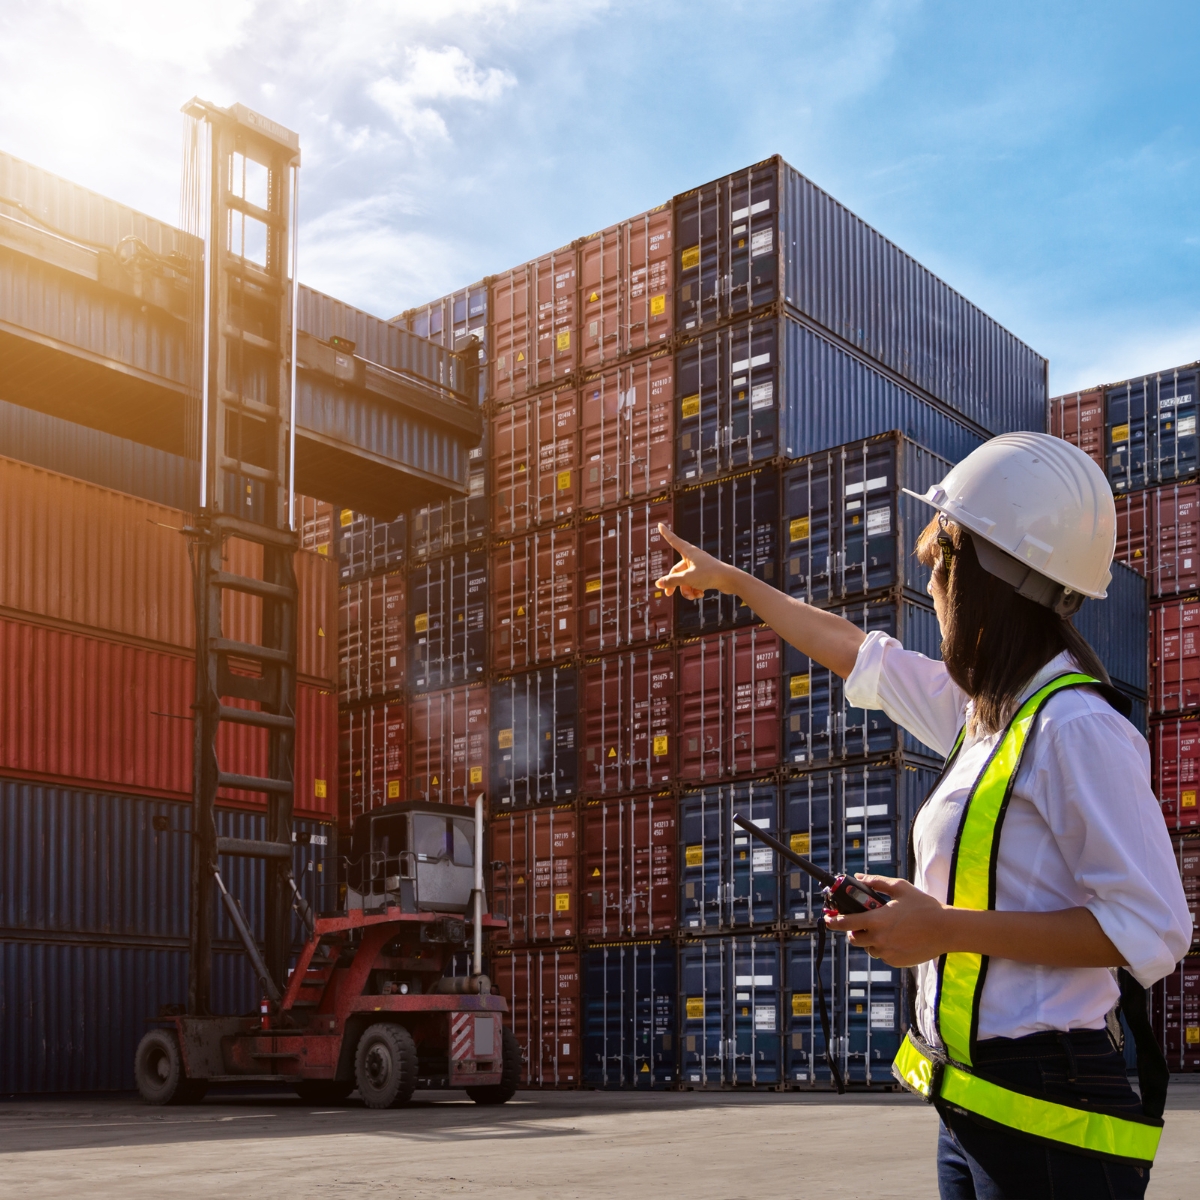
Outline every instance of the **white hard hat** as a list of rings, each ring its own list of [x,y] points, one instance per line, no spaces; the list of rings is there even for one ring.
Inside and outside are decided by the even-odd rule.
[[[977,555],[984,570],[1009,582],[1022,594],[1068,616],[1086,597],[1105,598],[1116,541],[1116,510],[1110,487],[1101,468],[1078,447],[1044,433],[1016,432],[997,436],[973,451],[923,496],[908,491],[972,534]]]

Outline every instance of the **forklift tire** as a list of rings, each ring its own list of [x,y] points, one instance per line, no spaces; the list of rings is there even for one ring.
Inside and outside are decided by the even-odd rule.
[[[303,1103],[319,1105],[343,1103],[348,1097],[355,1087],[353,1081],[325,1080],[310,1079],[297,1082],[295,1087],[298,1097]]]
[[[355,1057],[355,1081],[362,1100],[368,1108],[379,1109],[402,1106],[408,1103],[415,1089],[417,1080],[418,1058],[415,1043],[407,1029],[400,1025],[380,1022],[369,1026],[359,1040]]]
[[[513,1097],[519,1084],[521,1069],[521,1045],[512,1030],[505,1027],[502,1036],[502,1078],[499,1084],[476,1087],[469,1087],[465,1089],[469,1098],[479,1105],[495,1105],[504,1104]]]
[[[204,1081],[188,1080],[185,1074],[177,1039],[173,1031],[165,1029],[153,1029],[146,1033],[139,1044],[135,1056],[135,1079],[139,1092],[146,1103],[153,1105],[174,1105],[200,1103],[206,1092],[208,1084]]]

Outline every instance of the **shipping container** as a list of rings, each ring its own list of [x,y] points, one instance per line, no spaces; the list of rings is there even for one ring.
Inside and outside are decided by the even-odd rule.
[[[801,769],[885,754],[898,749],[912,754],[941,757],[891,720],[882,709],[860,709],[848,704],[843,677],[807,657],[790,644],[783,643],[782,701],[784,708],[783,759],[790,768]],[[867,633],[879,631],[900,641],[904,648],[940,660],[941,633],[933,607],[896,592],[870,601],[831,610]]]
[[[841,344],[871,358],[991,433],[1044,428],[1047,398],[1047,361],[777,156],[675,197],[676,321],[681,333],[729,320],[778,301],[835,336]],[[874,430],[833,441],[848,441]]]
[[[581,624],[580,647],[584,653],[605,652],[640,643],[661,641],[672,636],[674,602],[656,586],[656,580],[668,572],[676,555],[659,530],[660,523],[672,527],[674,507],[670,498],[665,496],[585,517],[579,527],[580,580],[582,589],[579,603]]]
[[[1104,470],[1106,466],[1105,443],[1106,430],[1104,388],[1096,388],[1086,391],[1067,394],[1049,399],[1048,432],[1079,447]]]
[[[1200,955],[1193,954],[1184,959],[1174,972],[1152,986],[1152,1008],[1154,1029],[1165,1055],[1169,1069],[1174,1072],[1194,1072],[1200,1069]]]
[[[507,537],[541,525],[561,522],[577,510],[580,499],[581,472],[578,393],[575,387],[560,386],[519,400],[494,410],[490,420],[492,486],[492,534]]]
[[[577,725],[578,709],[578,679],[575,667],[559,666],[501,678],[492,684],[490,693],[491,763],[490,803],[493,811],[567,801],[577,796],[579,786]]]
[[[782,1009],[783,982],[779,939],[774,936],[724,936],[684,941],[679,947],[680,1079],[685,1090],[727,1086],[776,1087],[783,1082]]]
[[[403,699],[378,701],[343,710],[339,713],[340,825],[348,830],[359,816],[385,804],[402,800],[406,776],[406,723],[407,707]]]
[[[675,498],[676,532],[683,538],[717,558],[778,587],[779,579],[779,472],[772,466],[678,489]],[[680,635],[689,635],[754,621],[753,611],[735,595],[709,592],[699,601],[689,600],[677,593],[675,624]]]
[[[672,207],[668,203],[584,238],[579,245],[579,286],[581,301],[581,365],[586,369],[651,348],[670,339],[673,329],[673,302]]]
[[[575,247],[565,247],[495,276],[492,282],[492,336],[489,395],[493,401],[504,403],[552,384],[574,373],[578,365],[577,254]]]
[[[341,512],[327,502],[298,494],[294,498],[297,527],[301,548],[313,551],[327,557],[337,558],[337,546],[336,537],[340,526],[337,519]]]
[[[421,561],[451,553],[458,549],[477,545],[486,538],[489,523],[488,480],[489,447],[488,424],[485,420],[482,443],[468,452],[469,468],[466,497],[456,496],[412,510],[409,517],[409,553],[412,560]]]
[[[1131,491],[1193,476],[1200,472],[1196,425],[1200,404],[1200,379],[1194,364],[1119,383],[1106,389],[1106,417],[1108,476],[1115,493]]]
[[[670,791],[655,794],[589,801],[581,807],[582,841],[580,860],[584,935],[591,941],[672,934],[677,924],[676,863],[677,859],[676,802]]]
[[[194,658],[185,654],[158,652],[145,647],[0,617],[0,731],[0,773],[45,781],[180,798],[192,796]],[[298,812],[331,819],[336,812],[337,756],[337,701],[332,691],[303,681],[297,686],[296,713],[295,805]],[[217,755],[224,770],[252,776],[267,775],[266,730],[224,722],[218,734]],[[222,799],[254,806],[264,804],[262,795],[221,790]]]
[[[697,935],[774,924],[779,920],[779,864],[773,851],[733,824],[733,816],[740,815],[775,837],[780,827],[778,788],[770,777],[682,792],[679,801],[679,925],[684,934]]]
[[[579,816],[571,806],[550,806],[507,813],[495,813],[489,823],[492,912],[509,919],[508,930],[493,934],[493,945],[517,946],[569,940],[579,935],[580,912],[578,878]]]
[[[1158,599],[1200,590],[1200,483],[1168,485],[1117,496],[1117,535],[1116,558],[1147,579],[1151,598]]]
[[[907,835],[912,819],[940,776],[942,763],[897,755],[875,761],[804,773],[787,779],[782,785],[781,838],[794,850],[836,874],[866,872],[904,878],[907,874]],[[819,919],[823,907],[819,885],[795,866],[782,865],[782,918],[792,925],[809,925]]]
[[[477,685],[414,695],[409,703],[410,743],[408,798],[448,803],[471,804],[486,792],[488,775],[488,688]]]
[[[673,779],[674,746],[677,722],[674,650],[669,644],[619,652],[587,661],[581,669],[582,713],[580,732],[582,756],[581,793],[591,796],[611,795],[669,785]]]
[[[1200,597],[1193,596],[1152,603],[1149,608],[1149,702],[1151,716],[1186,712],[1200,709],[1200,639],[1196,636],[1200,628]]]
[[[404,568],[407,547],[406,518],[403,514],[390,521],[384,521],[344,508],[337,511],[337,545],[340,580],[343,584],[372,575]]]
[[[479,404],[484,402],[487,384],[488,285],[486,280],[451,293],[429,303],[407,311],[392,320],[403,324],[409,331],[438,345],[460,352],[467,337],[475,336],[480,344],[480,357]]]
[[[679,346],[675,362],[676,480],[685,483],[779,457],[799,458],[894,429],[953,463],[960,460],[988,438],[987,430],[919,395],[879,369],[791,318],[767,317],[718,328]],[[1042,429],[1042,415],[1029,427]]]
[[[775,633],[760,625],[684,642],[679,646],[676,679],[679,719],[678,778],[689,781],[719,781],[735,775],[754,774],[775,768],[780,758],[781,701],[779,692],[781,641]]]
[[[903,490],[923,494],[945,477],[953,464],[894,432],[806,457],[782,471],[783,576],[788,593],[822,607],[901,586],[924,600],[931,572],[915,556],[916,543],[933,510]]]
[[[678,1052],[676,1004],[678,992],[676,950],[671,941],[592,945],[583,956],[584,1038],[583,1083],[588,1086],[602,1088],[651,1089],[676,1087],[678,1070]]]
[[[488,664],[488,553],[484,550],[465,550],[412,566],[408,576],[408,607],[411,624],[409,636],[409,691],[416,693],[483,681]]]
[[[405,608],[405,581],[403,573],[397,571],[343,585],[339,592],[339,696],[343,704],[352,704],[387,695],[399,695],[404,691],[406,657],[404,640],[407,620]]]
[[[502,950],[493,955],[494,989],[509,1002],[511,1026],[522,1048],[521,1087],[573,1089],[580,1087],[582,1054],[581,987],[580,954],[573,948],[559,948]]]
[[[1140,574],[1121,563],[1113,562],[1106,600],[1086,599],[1072,620],[1076,628],[1094,648],[1114,683],[1134,697],[1145,698],[1148,683],[1149,608],[1146,583]]]
[[[569,657],[579,651],[579,602],[577,592],[579,533],[573,524],[542,529],[495,543],[491,551],[491,574],[488,588],[492,612],[492,665],[499,670],[512,670]]]
[[[662,492],[674,479],[674,355],[667,350],[609,367],[602,372],[586,376],[580,385],[581,411],[581,450],[583,469],[581,502],[584,509],[593,510]]]
[[[1151,760],[1155,794],[1160,802],[1166,823],[1173,830],[1200,827],[1200,809],[1197,805],[1197,793],[1200,788],[1200,715],[1166,718],[1153,722],[1150,729]]]

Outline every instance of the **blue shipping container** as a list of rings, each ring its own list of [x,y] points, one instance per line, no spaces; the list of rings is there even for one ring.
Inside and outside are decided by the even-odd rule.
[[[680,877],[679,919],[681,930],[691,935],[775,923],[779,918],[778,866],[774,852],[732,824],[733,815],[741,815],[773,835],[779,828],[778,790],[772,781],[749,781],[708,787],[680,795],[678,814]]]
[[[1195,364],[1119,383],[1106,389],[1106,445],[1109,479],[1115,492],[1126,492],[1192,476],[1200,472],[1200,445],[1197,441],[1197,417],[1200,412],[1200,375]]]
[[[509,809],[564,802],[578,793],[578,681],[575,667],[558,666],[502,678],[491,685],[489,717],[492,788],[489,799],[495,809]]]
[[[1133,569],[1114,561],[1111,568],[1112,576],[1106,600],[1086,600],[1073,619],[1074,625],[1096,651],[1114,683],[1130,696],[1145,700],[1148,687],[1149,634],[1148,629],[1149,602],[1146,579]]]
[[[466,338],[473,335],[479,339],[480,345],[480,404],[484,401],[487,381],[488,287],[485,280],[405,312],[392,320],[396,323],[402,323],[409,331],[438,345],[456,350]]]
[[[774,1087],[783,1081],[782,1038],[782,987],[780,941],[774,936],[725,936],[685,941],[679,946],[680,1080],[687,1089],[735,1085]]]
[[[407,542],[405,515],[401,515],[391,521],[384,521],[347,509],[339,509],[335,513],[336,535],[336,547],[339,569],[339,582],[344,584],[404,567]]]
[[[676,1023],[677,975],[676,948],[670,941],[593,946],[585,953],[583,970],[584,1044],[583,1076],[585,1084],[603,1088],[674,1088],[678,1077]]]
[[[414,563],[409,571],[407,596],[410,688],[417,693],[480,682],[487,668],[488,618],[487,603],[488,557],[486,550],[461,551],[422,563]]]
[[[452,552],[456,549],[475,545],[483,541],[488,531],[489,507],[487,488],[488,455],[490,422],[485,420],[482,443],[468,452],[469,467],[466,496],[452,498],[412,510],[409,517],[409,552],[413,559],[423,560]]]

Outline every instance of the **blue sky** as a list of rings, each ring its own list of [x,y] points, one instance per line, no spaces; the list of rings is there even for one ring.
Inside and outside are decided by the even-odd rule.
[[[168,220],[177,214],[182,102],[195,92],[221,104],[241,100],[300,131],[304,155],[300,276],[305,280],[384,317],[668,199],[674,193],[777,152],[1049,358],[1054,392],[1200,359],[1200,106],[1196,84],[1200,7],[1183,4],[932,3],[909,0],[732,3],[511,0],[345,0],[341,5],[213,0],[201,7],[150,0],[10,0],[0,11],[0,147]]]

